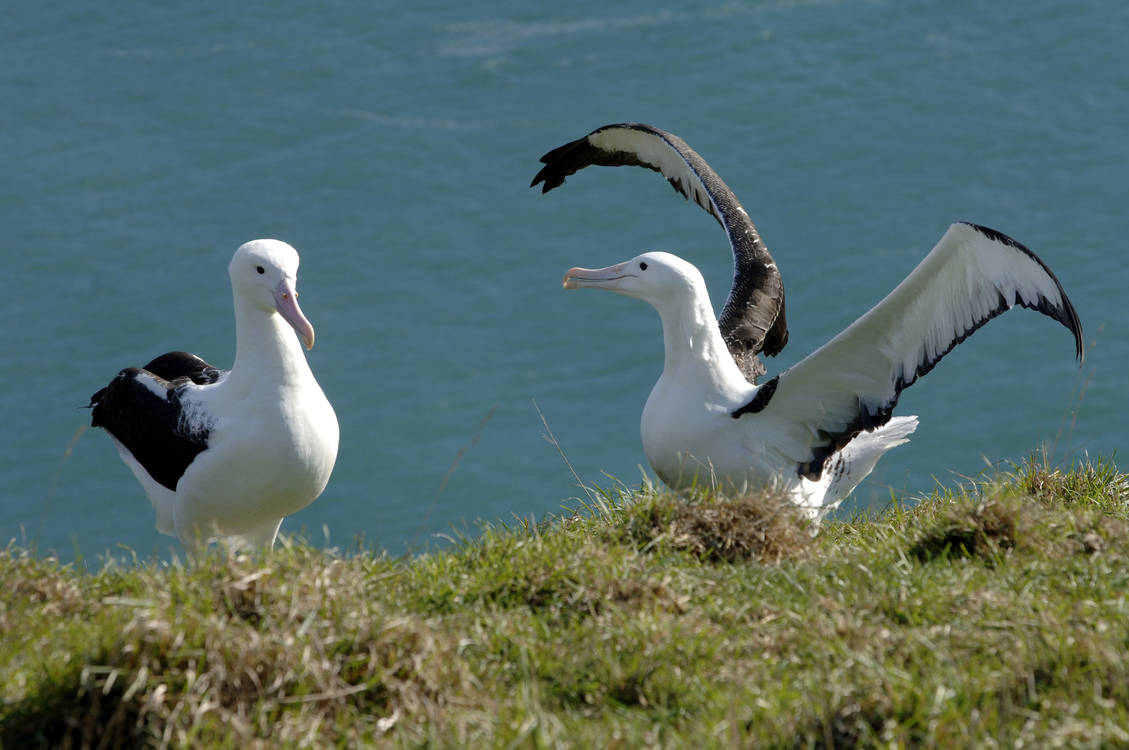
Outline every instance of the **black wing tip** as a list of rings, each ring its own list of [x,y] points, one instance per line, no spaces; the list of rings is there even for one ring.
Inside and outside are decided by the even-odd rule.
[[[595,148],[590,140],[593,136],[610,129],[628,129],[646,132],[661,138],[667,138],[671,135],[656,127],[636,122],[621,122],[604,125],[593,130],[583,137],[563,144],[547,152],[540,157],[540,162],[546,165],[535,176],[530,184],[531,188],[543,183],[541,191],[543,195],[563,184],[567,177],[587,165],[573,166],[561,160],[580,147]]]
[[[732,286],[719,322],[732,354],[750,382],[755,382],[756,371],[764,369],[754,357],[767,345],[770,356],[779,353],[787,342],[787,328],[784,319],[783,286],[775,263],[737,197],[711,166],[679,136],[646,123],[621,122],[601,126],[583,137],[554,148],[543,155],[540,160],[545,164],[531,181],[530,188],[541,184],[542,195],[563,184],[568,176],[590,165],[613,166],[631,165],[644,167],[662,173],[673,190],[686,200],[696,204],[717,220],[725,232],[734,256],[734,277]],[[690,174],[667,175],[659,165],[643,160],[633,153],[607,150],[593,143],[593,136],[612,129],[637,131],[660,141],[681,160]],[[757,330],[754,335],[733,336],[735,327],[745,325],[750,312],[755,313],[750,325]],[[766,303],[771,309],[766,317],[752,301],[753,294],[769,298]],[[748,368],[740,364],[751,355]]]
[[[903,391],[929,372],[951,351],[989,321],[1007,311],[1013,304],[1001,295],[995,307],[952,340],[944,350],[919,362],[912,372],[898,374],[893,384],[893,396],[883,404],[864,403],[860,398],[855,418],[840,430],[832,432],[819,430],[820,446],[813,449],[811,459],[797,466],[797,474],[813,481],[819,479],[827,461],[860,433],[876,429],[888,423]],[[1079,364],[1083,361],[1084,355],[1081,325],[1074,307],[1056,276],[1038,256],[1017,240],[997,230],[969,222],[957,222],[971,228],[991,240],[1016,249],[1034,260],[1054,282],[1062,300],[1062,305],[1054,305],[1042,297],[1034,304],[1016,303],[1042,313],[1060,322],[1074,334]]]
[[[575,172],[576,168],[570,169],[560,160],[586,141],[586,137],[581,139],[575,140],[553,149],[540,157],[540,161],[546,165],[541,168],[530,183],[530,187],[536,187],[539,183],[543,183],[541,191],[544,194],[563,184],[567,176]]]
[[[1030,307],[1058,321],[1071,332],[1075,340],[1076,351],[1075,355],[1081,368],[1085,359],[1083,328],[1076,310],[1056,275],[1040,257],[1019,241],[997,230],[971,222],[960,222],[970,227],[989,239],[1017,249],[1035,261],[1052,280],[1058,289],[1062,302],[1061,306],[1048,304],[1041,299],[1039,304]]]
[[[563,183],[564,179],[562,178],[557,184],[550,184],[546,174],[548,167],[544,167],[534,177],[529,186],[531,188],[535,187],[540,183],[545,182],[542,186],[541,193],[544,194]]]
[[[959,221],[959,223],[969,227],[980,233],[989,239],[1017,248],[1029,255],[1035,256],[1024,244],[1004,233],[989,227],[972,222],[964,221]]]
[[[564,184],[568,175],[573,173],[577,170],[568,170],[562,165],[554,161],[541,168],[530,183],[531,188],[536,187],[539,183],[543,183],[541,186],[541,193],[545,194],[554,189]]]

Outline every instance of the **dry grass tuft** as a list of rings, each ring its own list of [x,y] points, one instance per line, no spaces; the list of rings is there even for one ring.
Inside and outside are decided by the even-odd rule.
[[[686,499],[670,494],[655,495],[632,511],[623,528],[632,541],[646,549],[661,543],[676,551],[688,552],[706,563],[749,561],[772,562],[799,557],[812,543],[812,524],[796,507],[780,494],[766,491],[730,497],[703,492],[697,493]]]
[[[944,503],[908,551],[921,562],[946,557],[970,557],[989,562],[1017,547],[1050,559],[1060,559],[1077,554],[1091,554],[1121,546],[1129,528],[1123,519],[1110,513],[1110,509],[1129,507],[1129,476],[1118,472],[1113,464],[1105,462],[1083,463],[1066,472],[1034,457],[1013,472],[991,479],[974,488],[976,499],[963,495]]]
[[[950,506],[933,527],[928,529],[910,548],[910,554],[919,560],[926,561],[941,558],[972,557],[990,561],[1003,552],[1015,547],[1022,523],[1023,510],[1021,500],[1014,498],[1008,499],[993,498],[976,503]]]

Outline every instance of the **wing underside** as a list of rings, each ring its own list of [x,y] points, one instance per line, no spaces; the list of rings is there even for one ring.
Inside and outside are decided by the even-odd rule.
[[[1074,335],[1077,360],[1083,360],[1082,329],[1076,311],[1056,277],[1044,263],[1023,245],[994,230],[959,222],[951,226],[932,251],[886,298],[821,348],[779,376],[772,395],[755,409],[744,409],[758,421],[760,437],[768,432],[782,462],[793,461],[802,477],[819,478],[826,460],[861,432],[888,423],[901,392],[933,368],[953,348],[994,317],[1017,305],[1033,309],[1058,321]],[[740,408],[733,417],[742,417]]]

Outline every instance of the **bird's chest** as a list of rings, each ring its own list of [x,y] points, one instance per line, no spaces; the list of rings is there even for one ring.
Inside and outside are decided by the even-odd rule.
[[[641,423],[642,443],[649,462],[660,478],[670,486],[677,488],[708,483],[718,464],[727,466],[734,462],[735,447],[732,433],[736,421],[730,416],[734,399],[726,394],[675,378],[662,377],[655,385],[644,408]]]
[[[235,487],[241,484],[239,477],[245,477],[248,487],[238,488],[239,492],[248,493],[251,486],[268,487],[267,494],[273,494],[287,487],[286,494],[304,494],[324,487],[335,462],[339,437],[336,417],[324,394],[318,390],[305,390],[301,399],[268,391],[249,394],[227,408],[217,409],[218,417],[210,437],[211,473]]]

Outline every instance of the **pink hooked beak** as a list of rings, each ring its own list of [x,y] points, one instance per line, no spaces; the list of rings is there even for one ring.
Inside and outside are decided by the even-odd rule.
[[[297,294],[290,280],[284,278],[279,284],[274,293],[274,298],[277,311],[294,329],[308,350],[313,348],[315,341],[315,333],[312,325],[302,312],[297,302]]]
[[[598,269],[591,269],[576,267],[569,269],[564,276],[562,284],[565,289],[573,289],[587,287],[616,289],[618,280],[634,275],[626,272],[627,262]]]

